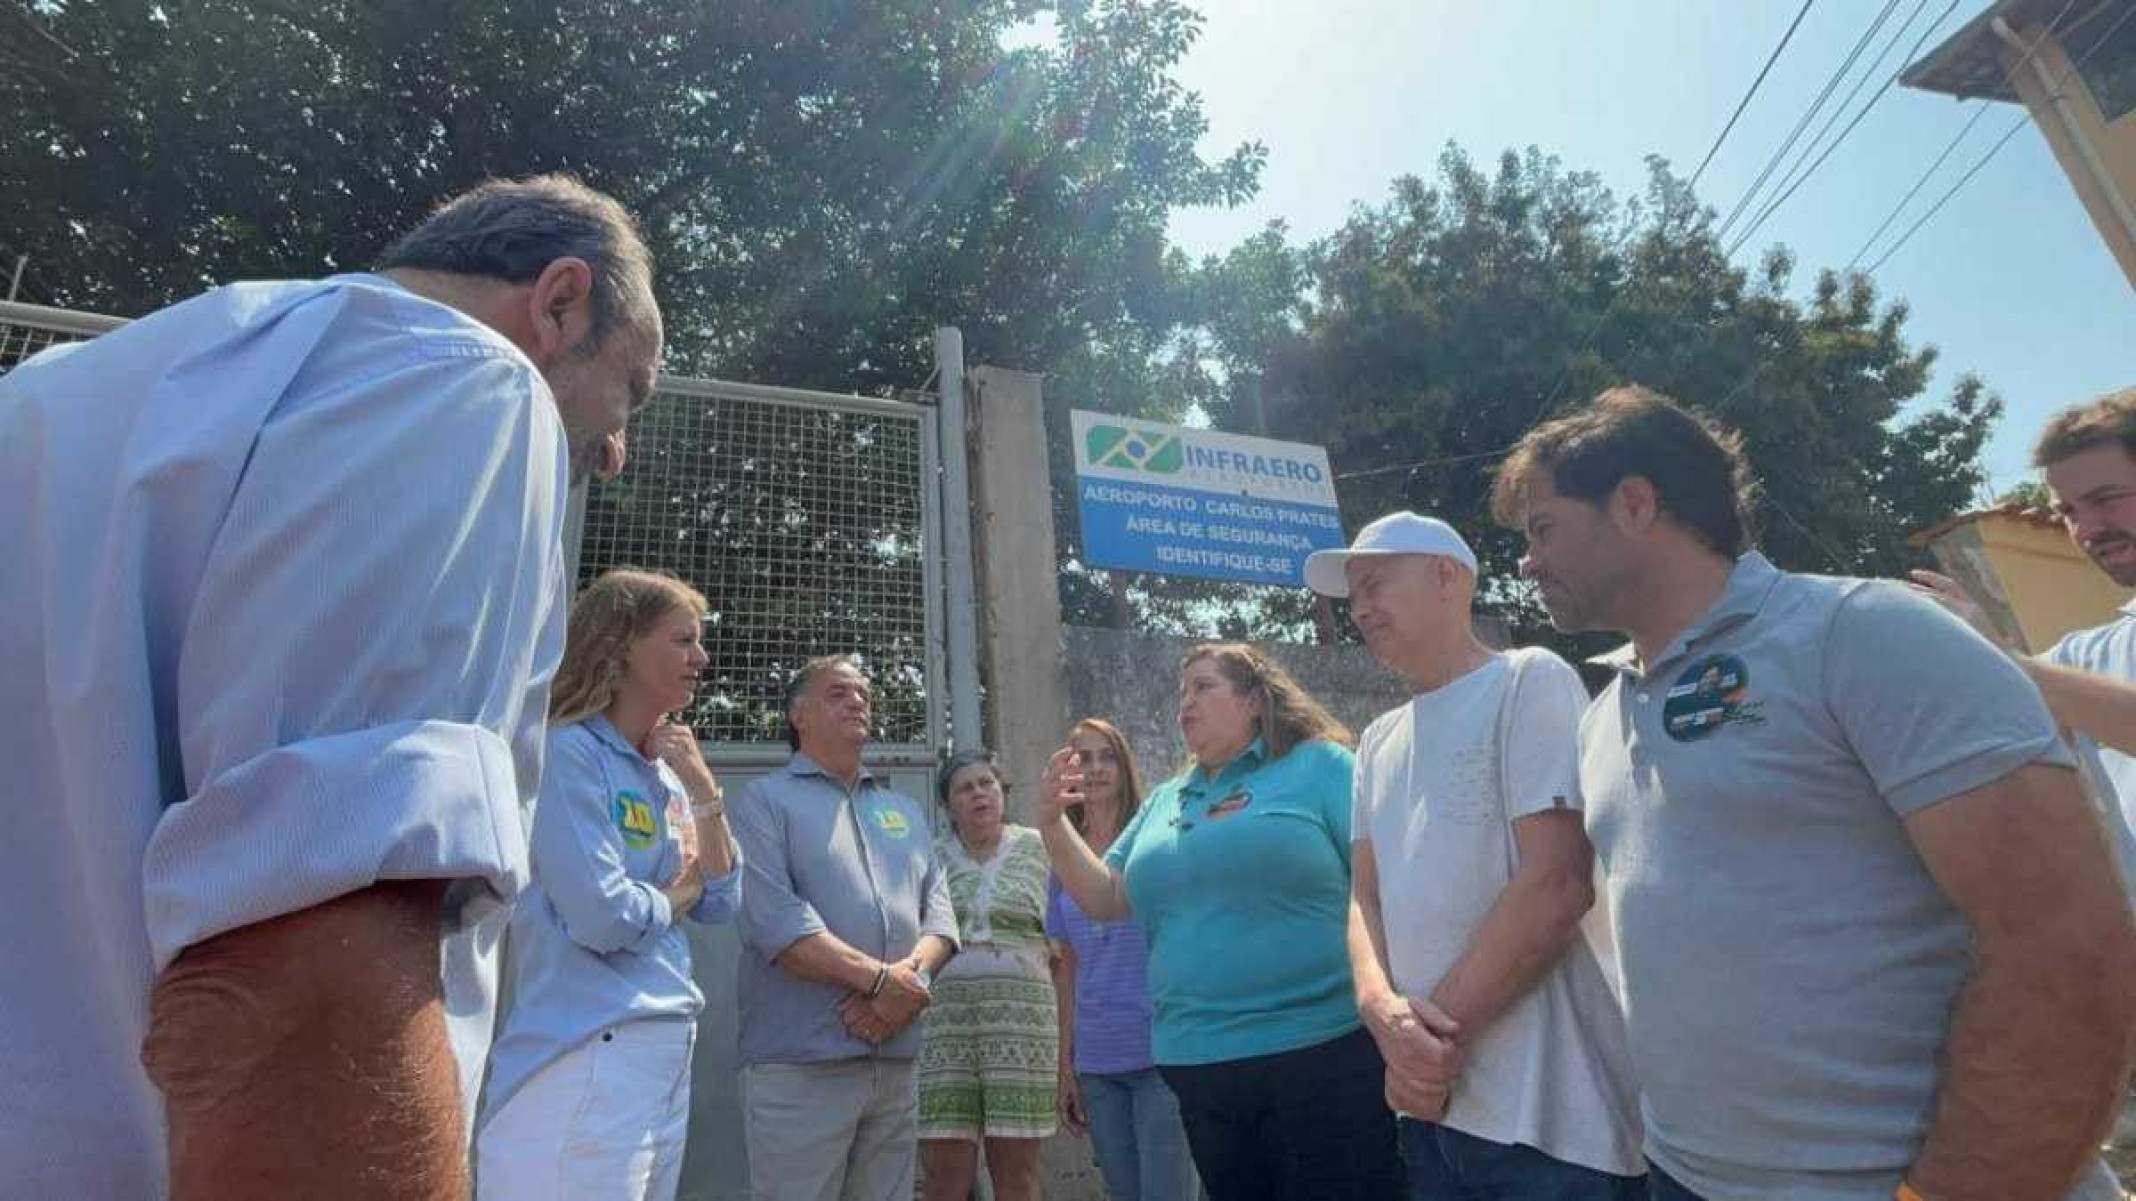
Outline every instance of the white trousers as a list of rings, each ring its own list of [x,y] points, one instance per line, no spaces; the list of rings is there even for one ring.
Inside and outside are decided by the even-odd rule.
[[[675,1020],[640,1020],[616,1025],[533,1074],[482,1127],[476,1144],[476,1188],[479,1201],[672,1201],[677,1191],[687,1128],[695,1022]]]

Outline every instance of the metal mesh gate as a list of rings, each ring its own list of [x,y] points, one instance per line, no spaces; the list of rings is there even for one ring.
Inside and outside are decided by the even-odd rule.
[[[711,608],[705,640],[711,663],[689,719],[701,738],[731,747],[771,744],[783,757],[781,694],[790,672],[814,655],[856,653],[874,684],[878,751],[898,749],[929,755],[942,721],[936,544],[934,412],[909,403],[670,377],[632,426],[628,467],[619,481],[590,487],[578,562],[581,583],[612,566],[667,569],[705,593]]]
[[[943,721],[944,686],[934,410],[910,403],[669,376],[632,426],[628,468],[618,482],[594,485],[584,500],[577,560],[580,583],[613,566],[668,570],[704,592],[712,607],[705,644],[713,660],[688,720],[729,759],[784,759],[780,697],[790,671],[817,654],[854,653],[875,684],[878,733],[870,758],[930,763]],[[0,303],[0,374],[49,345],[88,338],[125,323],[122,319],[29,305]]]
[[[0,302],[0,374],[4,374],[18,363],[52,345],[89,338],[125,323],[124,319],[20,303]]]

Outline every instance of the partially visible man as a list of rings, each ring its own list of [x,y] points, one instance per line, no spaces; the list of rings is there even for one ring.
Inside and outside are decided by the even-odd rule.
[[[614,200],[561,176],[487,184],[451,202],[386,254],[378,274],[226,286],[83,344],[47,351],[0,379],[0,648],[0,702],[16,718],[0,729],[0,881],[12,913],[0,937],[0,1194],[32,1198],[464,1197],[467,1123],[488,1044],[503,904],[526,878],[522,800],[536,795],[546,689],[563,641],[562,522],[570,469],[619,468],[624,420],[649,395],[662,336],[644,243]]]
[[[955,951],[957,930],[944,876],[933,859],[927,810],[874,777],[862,761],[872,730],[871,686],[852,657],[814,659],[795,672],[785,697],[788,742],[795,754],[784,768],[752,783],[732,807],[731,820],[745,863],[739,993],[745,1123],[752,1196],[760,1201],[911,1201],[917,1145],[916,1020],[929,1003],[931,978]]]
[[[2126,1077],[2136,996],[2136,933],[2099,826],[2081,795],[2052,718],[2021,671],[1953,616],[1896,584],[1782,574],[1750,546],[1746,517],[1749,473],[1735,437],[1636,386],[1607,391],[1586,410],[1532,430],[1503,466],[1493,501],[1498,516],[1527,533],[1524,569],[1559,629],[1622,631],[1631,643],[1602,659],[1617,675],[1583,720],[1581,783],[1617,940],[1633,1063],[1640,1079],[1652,1196],[1720,1201],[2036,1201],[2117,1194],[2096,1157]]]
[[[1306,560],[1306,583],[1322,595],[1350,598],[1352,618],[1371,652],[1416,690],[1412,701],[1374,720],[1359,740],[1354,795],[1350,953],[1359,1009],[1387,1064],[1388,1102],[1398,1113],[1410,1201],[1632,1201],[1644,1195],[1636,1101],[1621,1010],[1581,924],[1594,903],[1593,854],[1582,824],[1577,725],[1589,698],[1575,670],[1540,647],[1495,654],[1473,636],[1476,555],[1457,531],[1437,519],[1399,511],[1367,525],[1347,551],[1318,551]]]
[[[2101,795],[2104,816],[2113,822],[2125,885],[2136,891],[2136,601],[2131,601],[2111,622],[2068,634],[2038,658],[2024,657],[2025,648],[2005,644],[2037,685],[2058,721],[2077,735],[2078,750]],[[2136,387],[2061,412],[2045,427],[2034,449],[2033,464],[2044,471],[2054,510],[2073,542],[2118,585],[2136,588]],[[1958,582],[1935,572],[1913,572],[1916,584],[1961,615],[1992,640],[1999,636]]]

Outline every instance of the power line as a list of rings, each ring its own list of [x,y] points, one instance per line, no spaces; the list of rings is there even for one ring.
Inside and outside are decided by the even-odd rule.
[[[1792,512],[1773,495],[1761,490],[1762,500],[1781,516],[1816,549],[1824,555],[1835,572],[1846,572],[1849,562],[1828,542],[1795,517]]]
[[[1690,187],[1694,188],[1706,169],[1727,139],[1741,116],[1816,1],[1806,0],[1771,52],[1691,178]],[[1620,289],[1591,327],[1577,350],[1568,359],[1535,413],[1538,419],[1547,412],[1571,374],[1575,362],[1592,348],[1600,334],[1622,305],[1628,292]]]
[[[1788,155],[1840,83],[1851,72],[1853,65],[1896,8],[1900,0],[1888,0],[1884,6],[1826,82],[1818,94],[1716,231],[1716,237],[1725,237],[1762,189],[1773,172]]]
[[[1765,168],[1736,206],[1735,213],[1742,212],[1773,169],[1782,160],[1837,86],[1851,71],[1852,65],[1895,9],[1897,0],[1891,0],[1864,32],[1786,139],[1768,161]],[[1787,190],[1763,210],[1737,241],[1723,249],[1723,259],[1728,262],[1755,231],[1829,156],[1875,104],[1903,71],[1895,72],[1818,159],[1802,175],[1794,176],[1793,166],[1782,176],[1783,180],[1795,176]],[[1876,75],[1878,68],[1926,8],[1928,0],[1921,0],[1850,91],[1847,98],[1834,108],[1832,115],[1796,160],[1798,166],[1805,160],[1865,83]],[[1687,295],[1671,314],[1663,329],[1676,326],[1700,298],[1694,291]],[[1722,410],[1751,385],[1756,375],[1756,367],[1716,406]],[[1956,7],[1957,0],[1953,0],[1915,42],[1916,51]],[[1726,235],[1725,223],[1716,233],[1716,238]],[[1718,339],[1718,329],[1708,344]]]
[[[1993,101],[1984,99],[1979,102],[1973,115],[1943,149],[1847,263],[1844,270],[1851,271],[1876,241],[1896,220],[1904,209],[1927,183],[1989,110]]]
[[[1780,40],[1772,51],[1690,179],[1689,187],[1694,189],[1760,87],[1816,1],[1805,0]]]
[[[1957,7],[1960,0],[1952,1],[1918,36],[1900,64],[1831,142],[1799,174],[1793,166],[1784,175],[1784,183],[1777,198],[1763,208],[1727,251],[1730,258],[1815,174],[1896,84],[1907,63],[1913,60],[1934,33]],[[1801,166],[1867,81],[1872,78],[1930,1],[1921,0],[1907,20],[1892,37],[1869,70],[1861,78],[1797,160],[1796,167]]]
[[[1495,458],[1508,454],[1520,444],[1516,443],[1492,450],[1432,458],[1337,474],[1333,478],[1340,481],[1378,476],[1398,471],[1412,471],[1420,468]]]
[[[1884,263],[1888,261],[1973,178],[1977,175],[2030,120],[2029,113],[2019,117],[1975,164],[1964,173],[1944,194],[1865,270],[1865,274],[1873,275]],[[2093,42],[2092,46],[2055,80],[2052,90],[2058,91],[2076,71],[2089,61],[2136,15],[2136,6],[2131,6]],[[2075,5],[2075,0],[2067,0],[2061,11],[2052,22],[2041,31],[2017,62],[2009,68],[2010,74],[2022,69]],[[1973,122],[1969,121],[1966,128],[1970,129]],[[1929,173],[1924,173],[1923,183]],[[1918,191],[1919,183],[1913,191]]]
[[[1844,79],[1854,61],[1858,59],[1860,50],[1871,40],[1897,6],[1898,0],[1890,0],[1874,22],[1826,85],[1791,135],[1768,163],[1766,170],[1760,174],[1760,183],[1787,151],[1823,104],[1840,80]],[[1868,112],[1893,85],[1903,69],[1894,73],[1871,99],[1856,114],[1840,134],[1801,175],[1795,176],[1778,198],[1764,209],[1750,228],[1752,232],[1812,174],[1816,171]],[[1886,260],[1894,254],[1967,182],[1982,169],[2024,124],[2028,118],[2021,119],[1963,176],[1882,256],[1866,272],[1873,273]],[[1335,479],[1344,480],[1377,476],[1399,471],[1413,471],[1421,468],[1447,465],[1501,457],[1518,447],[1516,443],[1488,451],[1437,457],[1340,474]],[[1938,157],[1894,209],[1855,257],[1857,261],[1878,236],[1885,230],[1955,148],[1984,112],[1987,101],[1982,101],[1982,107]],[[1922,0],[1913,13],[1902,25],[1846,99],[1842,101],[1834,115],[1812,140],[1810,146],[1814,147],[1837,118],[1837,113],[1845,111],[1846,106],[1859,91],[1861,84],[1875,75],[1877,67],[1888,57],[1891,47],[1899,41],[1925,8],[1928,0]],[[1834,549],[1811,532],[1776,500],[1772,500],[1773,508],[1829,558],[1835,567],[1844,567],[1845,561]],[[2136,17],[2136,7],[2132,7],[2120,17],[2062,77],[2062,81],[2093,56],[2130,20]],[[1759,362],[1714,407],[1716,411],[1726,410],[1727,406],[1753,386],[1763,366]],[[1621,303],[1626,293],[1620,292],[1598,321],[1573,357],[1575,359],[1588,350]],[[1910,60],[1914,58],[1920,47],[1947,18],[1957,6],[1956,0],[1952,1],[1920,35],[1906,57]],[[1806,4],[1775,50],[1751,88],[1749,93],[1754,93],[1780,51],[1784,47],[1810,5]],[[1571,372],[1571,360],[1565,366],[1537,414],[1538,419],[1546,410]],[[2044,31],[2012,69],[2020,68],[2029,60],[2047,35]],[[2066,0],[2064,8],[2047,27],[2049,32],[2062,21],[2074,5],[2076,0]],[[1723,139],[1736,122],[1733,115],[1722,133]],[[1751,191],[1745,194],[1745,201],[1757,191],[1759,183],[1754,181]],[[1807,151],[1796,160],[1798,165],[1809,155]],[[1743,105],[1739,104],[1736,115],[1740,115]],[[1733,257],[1734,247],[1728,251],[1728,257]],[[1792,167],[1789,174],[1783,174],[1784,181],[1792,174]],[[1712,159],[1712,151],[1708,152],[1707,161]],[[1744,105],[1748,102],[1749,94],[1745,94]],[[1700,170],[1704,169],[1706,163],[1702,163]],[[1738,211],[1744,206],[1739,202]],[[1717,140],[1715,150],[1721,143]],[[1735,246],[1742,245],[1740,239]],[[1849,269],[1854,264],[1850,260]]]
[[[1996,155],[2029,121],[2029,116],[2020,116],[1976,163],[1970,168],[1876,260],[1864,269],[1864,274],[1872,275],[1895,254],[1973,178],[1993,159]]]

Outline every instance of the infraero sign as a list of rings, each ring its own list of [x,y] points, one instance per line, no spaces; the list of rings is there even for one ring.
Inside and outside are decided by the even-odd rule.
[[[1325,451],[1319,447],[1072,411],[1071,416],[1085,560],[1092,566],[1255,583],[1303,585],[1303,560],[1312,550],[1341,547],[1345,540]]]

